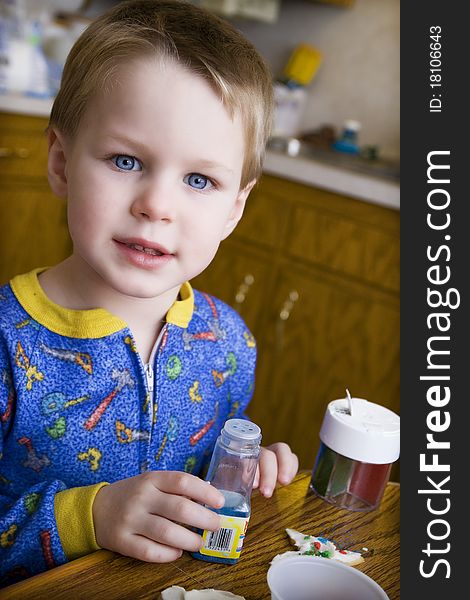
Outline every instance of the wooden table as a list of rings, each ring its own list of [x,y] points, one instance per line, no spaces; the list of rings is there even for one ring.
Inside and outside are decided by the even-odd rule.
[[[285,531],[286,527],[317,536],[322,535],[334,541],[338,547],[354,550],[369,549],[364,555],[365,561],[356,567],[368,575],[383,587],[391,600],[399,600],[400,592],[399,581],[400,573],[399,507],[400,485],[388,482],[379,510],[364,513],[341,510],[324,502],[309,491],[310,473],[301,472],[289,486],[278,488],[271,499],[265,499],[256,490],[253,494],[251,518],[243,551],[237,564],[230,566],[196,560],[186,553],[174,563],[162,564],[145,563],[104,550],[99,551],[0,590],[0,599],[22,600],[35,599],[72,600],[101,598],[106,600],[119,599],[146,599],[159,600],[159,592],[172,585],[179,585],[187,590],[209,588],[228,590],[243,596],[248,600],[271,600],[266,578],[270,561],[275,555],[292,549]]]

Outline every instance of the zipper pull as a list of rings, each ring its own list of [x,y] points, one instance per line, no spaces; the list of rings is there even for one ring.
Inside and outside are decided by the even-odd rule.
[[[147,390],[149,394],[153,394],[154,386],[154,372],[151,363],[147,363],[144,368],[146,377],[147,389]]]

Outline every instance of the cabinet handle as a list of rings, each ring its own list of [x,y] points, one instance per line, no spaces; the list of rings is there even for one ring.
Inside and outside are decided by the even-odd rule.
[[[13,157],[22,159],[30,157],[30,150],[26,148],[16,148],[0,147],[0,158],[9,158]]]
[[[279,317],[276,321],[275,332],[275,350],[279,357],[282,353],[284,348],[284,340],[286,323],[290,316],[295,303],[296,303],[299,298],[299,293],[295,290],[291,290],[288,295],[281,308],[279,313]]]
[[[246,274],[242,282],[239,286],[236,293],[235,297],[235,301],[236,309],[239,310],[242,304],[245,300],[248,292],[251,286],[255,280],[254,276],[251,274]]]
[[[295,303],[299,299],[299,295],[296,290],[292,290],[289,294],[282,307],[279,314],[279,318],[283,321],[286,321],[289,317]]]

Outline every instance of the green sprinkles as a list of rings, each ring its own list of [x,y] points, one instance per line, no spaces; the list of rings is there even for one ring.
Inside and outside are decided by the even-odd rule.
[[[332,558],[332,554],[329,550],[321,552],[312,545],[311,549],[304,552],[300,553],[301,555],[314,556],[318,556],[326,558]]]

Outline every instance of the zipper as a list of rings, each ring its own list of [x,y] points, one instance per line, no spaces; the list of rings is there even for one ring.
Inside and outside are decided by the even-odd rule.
[[[149,436],[148,443],[150,449],[153,426],[154,412],[154,401],[155,379],[155,371],[153,366],[155,362],[157,352],[160,346],[163,335],[167,328],[167,324],[165,323],[162,328],[153,347],[148,363],[144,364],[144,370],[147,394],[149,401]]]
[[[154,387],[154,371],[151,362],[150,362],[146,364],[145,363],[144,368],[146,380],[147,393],[151,395],[153,395]],[[151,404],[153,399],[151,397]]]

